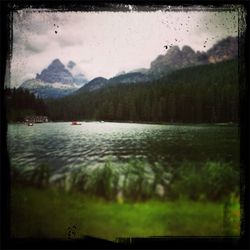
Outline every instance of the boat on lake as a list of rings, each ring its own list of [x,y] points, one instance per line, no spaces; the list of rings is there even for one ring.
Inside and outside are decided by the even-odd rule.
[[[72,121],[71,125],[81,125],[81,123],[76,121]]]
[[[31,122],[27,123],[28,126],[32,126],[35,125]]]

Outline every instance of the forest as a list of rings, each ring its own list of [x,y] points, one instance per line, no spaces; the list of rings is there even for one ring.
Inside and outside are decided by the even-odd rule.
[[[44,100],[21,88],[5,90],[6,100],[7,120],[12,122],[21,121],[25,115],[47,115],[50,121],[90,120],[148,122],[200,123],[231,122],[238,123],[239,90],[238,65],[237,59],[224,62],[191,67],[175,71],[158,80],[145,83],[121,84],[113,83],[94,91],[79,91],[63,98],[57,99]]]
[[[55,121],[80,120],[128,121],[149,122],[190,122],[194,123],[233,122],[238,122],[238,116],[239,89],[238,76],[238,64],[237,59],[220,63],[205,65],[187,68],[176,71],[158,80],[147,83],[125,84],[110,84],[104,88],[92,92],[88,91],[82,92],[56,100],[51,100],[47,102],[48,108],[48,114],[51,120]]]
[[[23,121],[25,116],[30,115],[43,115],[48,113],[47,110],[47,106],[44,101],[40,98],[31,93],[27,90],[22,89],[22,88],[15,89],[6,88],[5,91],[5,96],[6,114],[6,118],[8,122],[21,122]]]

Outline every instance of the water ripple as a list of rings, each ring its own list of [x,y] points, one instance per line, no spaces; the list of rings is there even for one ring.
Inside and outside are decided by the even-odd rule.
[[[71,126],[70,123],[53,123],[35,124],[32,128],[21,124],[12,124],[8,126],[8,130],[7,139],[10,158],[13,165],[31,166],[46,163],[51,165],[55,169],[62,169],[68,166],[80,166],[93,165],[102,163],[111,157],[115,161],[126,160],[132,157],[137,157],[150,160],[169,159],[182,159],[197,160],[207,158],[212,159],[216,157],[231,160],[237,160],[239,153],[239,142],[237,127],[193,125],[157,125],[125,123],[113,123],[83,122],[81,126]]]

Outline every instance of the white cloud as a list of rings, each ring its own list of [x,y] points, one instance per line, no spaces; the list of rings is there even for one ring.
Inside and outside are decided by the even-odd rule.
[[[26,49],[29,54],[29,52],[34,53],[39,53],[48,49],[49,44],[50,44],[48,36],[43,35],[39,35],[35,34],[36,35],[31,35],[30,34],[29,39],[26,40],[24,44],[25,48],[25,51]]]
[[[162,11],[140,12],[132,11],[134,6],[129,6],[130,12],[60,12],[25,10],[21,10],[14,14],[13,41],[13,52],[11,72],[11,82],[12,86],[17,86],[21,84],[26,75],[40,73],[42,69],[48,66],[53,59],[58,58],[66,65],[70,59],[77,64],[78,69],[85,73],[88,79],[100,76],[111,77],[115,75],[120,71],[127,71],[139,68],[148,68],[151,61],[155,59],[158,55],[166,53],[164,45],[169,44],[175,44],[180,46],[189,45],[195,50],[206,50],[214,44],[218,40],[229,35],[237,35],[237,30],[238,24],[233,17],[238,13],[230,12],[210,12],[202,11],[180,12]],[[207,39],[206,46],[204,49],[204,43]],[[227,18],[233,22],[226,21]]]

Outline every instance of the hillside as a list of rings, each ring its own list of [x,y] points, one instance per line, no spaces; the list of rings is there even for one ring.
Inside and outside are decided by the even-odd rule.
[[[206,52],[194,51],[191,47],[186,45],[181,48],[174,46],[167,48],[165,55],[159,55],[156,59],[152,61],[149,69],[139,69],[128,72],[123,71],[114,76],[109,79],[104,78],[97,75],[94,79],[88,81],[76,63],[70,60],[66,66],[59,59],[55,59],[45,68],[40,73],[37,73],[35,79],[29,79],[22,83],[20,87],[28,90],[38,96],[44,99],[53,98],[60,98],[65,96],[82,92],[92,92],[110,85],[136,84],[149,82],[160,79],[165,76],[170,74],[174,71],[194,66],[203,65],[221,62],[228,60],[236,59],[238,55],[238,41],[237,37],[227,37],[217,42]]]
[[[118,85],[114,83],[92,92],[81,92],[77,94],[48,102],[49,117],[53,120],[113,120],[117,121],[170,122],[238,122],[238,64],[237,60],[232,60],[213,64],[209,64],[191,67],[175,71],[157,80],[150,82]]]
[[[69,61],[66,67],[59,59],[54,59],[48,66],[48,67],[42,70],[40,75],[38,72],[35,79],[29,79],[22,83],[19,88],[25,89],[39,97],[44,99],[51,98],[60,98],[67,95],[71,94],[76,91],[87,82],[87,80],[84,75],[77,70],[77,65],[73,61]]]

